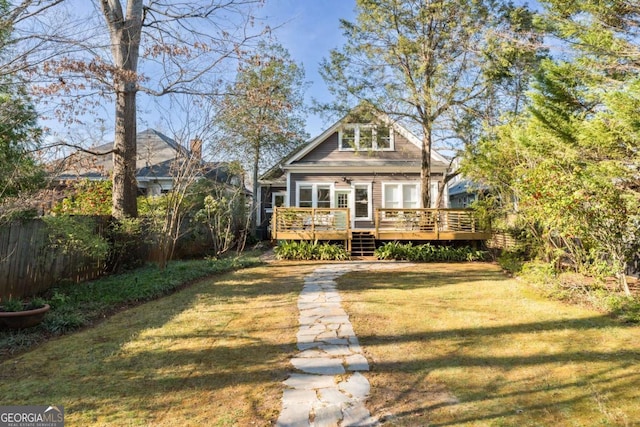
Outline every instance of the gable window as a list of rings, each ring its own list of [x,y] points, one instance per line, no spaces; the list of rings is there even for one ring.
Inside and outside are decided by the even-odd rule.
[[[393,132],[389,127],[380,125],[364,124],[346,124],[339,130],[339,151],[389,151],[393,150]]]

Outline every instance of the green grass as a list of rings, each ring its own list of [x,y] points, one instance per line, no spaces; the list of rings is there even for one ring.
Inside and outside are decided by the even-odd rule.
[[[117,311],[170,294],[187,284],[204,277],[258,264],[258,260],[255,256],[249,255],[235,258],[181,261],[171,261],[165,270],[161,270],[151,264],[138,269],[88,282],[77,284],[73,283],[53,288],[44,295],[44,300],[51,305],[51,310],[47,314],[42,324],[37,327],[25,330],[0,330],[0,356],[23,351],[52,336],[64,334],[92,324],[105,318]]]
[[[629,426],[640,421],[640,326],[624,324],[598,312],[540,298],[522,282],[505,277],[498,267],[487,264],[431,264],[413,266],[392,274],[352,273],[338,279],[344,305],[371,365],[370,379],[372,390],[369,406],[372,412],[384,417],[393,426]]]

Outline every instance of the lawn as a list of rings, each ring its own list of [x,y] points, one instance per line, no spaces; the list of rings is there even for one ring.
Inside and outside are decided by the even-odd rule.
[[[472,264],[422,264],[393,274],[351,273],[338,279],[344,305],[372,367],[368,377],[373,388],[368,408],[386,421],[386,425],[409,426],[640,426],[640,326],[623,324],[596,312],[537,298],[522,282],[505,277],[494,265]]]
[[[292,273],[290,266],[245,269],[198,282],[174,294],[119,313],[92,328],[52,340],[34,350],[0,363],[0,393],[2,405],[64,405],[66,426],[107,426],[152,425],[156,426],[197,425],[225,426],[268,425],[278,417],[283,382],[289,369],[288,358],[294,353],[297,322],[296,302],[302,285],[304,266]]]
[[[338,279],[343,301],[372,368],[366,375],[372,386],[368,408],[390,426],[632,426],[640,419],[640,326],[622,324],[596,312],[538,298],[522,283],[506,277],[492,264],[409,264],[393,273],[353,272]],[[118,313],[91,328],[51,340],[33,350],[0,362],[0,404],[5,405],[64,405],[67,426],[194,425],[227,426],[272,425],[280,411],[283,383],[291,369],[289,358],[296,354],[297,300],[305,275],[322,264],[278,263],[223,274],[194,283],[173,294]]]

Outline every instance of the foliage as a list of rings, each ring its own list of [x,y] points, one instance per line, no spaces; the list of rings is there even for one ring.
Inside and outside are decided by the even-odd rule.
[[[282,260],[346,260],[350,258],[350,254],[345,250],[343,246],[335,244],[303,241],[280,241],[274,250],[276,258]]]
[[[11,298],[5,301],[4,301],[0,307],[1,311],[8,312],[16,312],[21,311],[25,308],[23,308],[23,302],[20,300]]]
[[[220,113],[217,118],[218,123],[223,132],[225,150],[240,154],[247,170],[251,171],[254,195],[258,193],[258,181],[259,171],[271,165],[303,142],[307,136],[304,130],[304,70],[301,65],[295,63],[286,49],[276,44],[269,45],[262,43],[251,56],[239,64],[235,81],[227,87],[227,94],[223,99]],[[256,227],[257,209],[257,201],[254,197],[251,212],[251,222]]]
[[[375,250],[375,256],[379,259],[385,260],[389,259],[402,260],[406,260],[416,262],[447,262],[478,261],[485,260],[488,254],[484,251],[476,250],[469,247],[434,246],[428,243],[414,246],[412,242],[404,244],[395,241],[386,243]]]
[[[467,158],[464,167],[465,173],[491,187],[505,200],[516,200],[518,220],[527,228],[538,245],[540,257],[560,269],[569,267],[577,272],[596,276],[615,275],[626,293],[630,293],[624,273],[627,261],[640,250],[640,183],[637,166],[640,162],[640,127],[637,118],[640,107],[640,80],[638,76],[638,9],[624,7],[620,1],[607,4],[590,0],[579,3],[547,0],[548,29],[555,35],[566,41],[572,52],[566,60],[547,60],[543,62],[529,96],[529,110],[523,113],[512,123],[492,129],[491,134]]]
[[[17,312],[27,310],[32,310],[44,307],[47,301],[42,298],[38,297],[34,297],[26,301],[20,299],[16,299],[10,298],[2,303],[0,300],[0,311],[9,312]]]
[[[0,199],[13,196],[43,187],[45,175],[42,167],[33,154],[39,146],[41,131],[37,124],[37,113],[30,99],[26,94],[24,85],[11,80],[5,76],[0,76],[0,165]]]
[[[475,111],[489,111],[488,107],[483,105],[488,91],[502,79],[506,82],[515,79],[517,74],[509,72],[518,67],[522,72],[517,76],[521,83],[516,91],[520,93],[524,87],[529,69],[520,65],[529,61],[524,55],[515,52],[526,50],[537,40],[532,31],[530,12],[525,8],[519,8],[518,13],[510,3],[499,1],[460,1],[400,2],[396,0],[357,0],[356,5],[356,22],[340,21],[346,40],[344,48],[331,51],[330,58],[322,63],[321,74],[338,100],[338,104],[330,107],[344,110],[354,103],[364,104],[418,129],[423,142],[421,170],[422,186],[422,206],[430,206],[431,151],[434,143],[443,143],[452,136],[458,137],[460,141],[473,143],[468,125],[476,126],[476,118],[469,116]],[[499,111],[511,95],[504,91],[495,98],[501,98],[503,102],[495,102],[493,108]],[[495,34],[510,34],[498,41]],[[447,135],[439,141],[440,135]]]
[[[501,268],[506,271],[512,274],[516,274],[520,272],[523,268],[524,262],[522,255],[516,252],[508,251],[503,251],[498,258],[497,261]]]
[[[107,232],[107,238],[110,244],[110,249],[109,256],[106,263],[106,270],[113,273],[136,268],[142,266],[144,262],[142,254],[144,253],[143,248],[152,243],[144,218],[124,218],[119,220],[113,219],[110,223]]]
[[[95,181],[87,180],[83,180],[74,183],[70,186],[64,199],[53,206],[51,212],[55,214],[78,215],[111,215],[112,183],[110,180],[99,180]]]
[[[49,240],[52,247],[59,248],[66,254],[76,255],[92,259],[106,259],[109,252],[109,244],[97,231],[95,222],[93,218],[77,216],[62,215],[60,216],[47,216],[43,217],[43,221],[47,224],[49,235]]]
[[[161,271],[150,265],[123,273],[103,277],[93,281],[77,284],[62,285],[49,291],[44,297],[52,307],[46,315],[42,324],[26,332],[14,331],[0,332],[0,352],[23,350],[48,336],[68,333],[98,321],[118,310],[167,295],[195,280],[207,276],[252,266],[260,263],[257,258],[248,255],[243,257],[170,262],[165,270]]]

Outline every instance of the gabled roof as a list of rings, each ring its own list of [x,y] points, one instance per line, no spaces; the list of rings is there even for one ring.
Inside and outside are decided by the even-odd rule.
[[[142,170],[157,167],[159,172],[167,162],[180,158],[189,157],[190,151],[179,144],[174,140],[154,129],[148,129],[137,134],[137,155],[136,168],[138,172]],[[98,156],[78,151],[62,161],[58,167],[62,170],[57,174],[56,179],[61,180],[82,178],[95,179],[101,179],[107,177],[113,169],[113,162],[111,154],[106,154]],[[91,147],[91,151],[97,153],[109,153],[113,148],[113,142],[103,144]]]
[[[294,162],[299,160],[318,146],[334,133],[338,131],[350,115],[346,115],[332,125],[332,126],[316,137],[312,139],[288,156],[282,164],[286,166]],[[406,138],[410,142],[418,148],[422,148],[422,141],[410,131],[403,126],[396,122],[391,120],[387,115],[379,114],[378,117],[383,122],[392,127],[393,130]],[[450,163],[447,159],[436,151],[432,150],[431,154],[432,160],[446,164]]]

